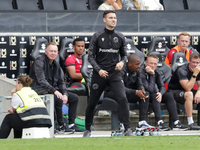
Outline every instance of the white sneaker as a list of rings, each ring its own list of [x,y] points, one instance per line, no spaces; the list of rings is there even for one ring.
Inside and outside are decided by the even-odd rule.
[[[110,113],[109,112],[105,110],[102,110],[98,112],[98,116],[110,116]]]
[[[156,127],[149,125],[146,121],[143,121],[143,122],[140,126],[138,122],[138,127],[137,125],[136,130],[144,130],[148,128],[154,128]]]

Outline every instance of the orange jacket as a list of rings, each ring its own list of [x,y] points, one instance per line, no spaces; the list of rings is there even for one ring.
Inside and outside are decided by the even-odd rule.
[[[178,45],[176,46],[169,51],[165,59],[165,63],[170,66],[171,66],[172,59],[173,57],[173,53],[178,52],[180,52],[179,47]],[[185,56],[187,60],[188,61],[189,61],[190,55],[192,52],[191,50],[187,49],[186,48],[186,52]]]

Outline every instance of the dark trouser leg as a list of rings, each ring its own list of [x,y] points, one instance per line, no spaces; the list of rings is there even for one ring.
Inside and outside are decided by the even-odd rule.
[[[94,110],[98,102],[101,95],[107,84],[107,80],[104,78],[100,77],[98,73],[94,72],[93,73],[92,81],[90,89],[90,95],[91,93],[89,100],[86,110],[85,121],[86,130],[89,130],[90,132],[90,128],[92,124],[94,115]]]
[[[69,124],[73,124],[75,122],[77,107],[78,103],[78,99],[79,99],[77,94],[76,94],[69,92],[68,91],[69,96],[68,97],[69,111]]]
[[[162,97],[162,103],[166,103],[168,111],[172,118],[172,120],[173,122],[180,119],[178,118],[180,117],[178,117],[176,104],[172,93],[170,92],[166,92]]]
[[[12,128],[14,129],[14,138],[21,138],[22,134],[22,129],[26,127],[30,127],[23,121],[22,121],[18,115],[19,114],[9,114],[7,115],[6,115],[2,123],[0,131],[0,138],[7,138],[9,135]]]
[[[161,113],[160,103],[156,100],[156,98],[157,94],[155,93],[151,94],[150,95],[150,101],[152,105],[152,108],[155,114],[155,117],[156,121],[162,120]]]
[[[126,131],[129,127],[130,129],[130,123],[129,112],[129,108],[127,99],[125,93],[124,83],[120,80],[112,80],[110,81],[109,82],[110,86],[112,90],[116,96],[116,100],[118,104],[119,108],[119,117],[124,125]]]
[[[149,98],[145,99],[145,102],[136,95],[135,96],[135,91],[130,91],[126,93],[126,96],[129,103],[135,103],[139,102],[139,121],[146,120],[147,113],[149,104]],[[116,97],[113,91],[112,90],[108,90],[110,91],[105,92],[105,97],[108,97],[115,100],[116,98]],[[120,115],[119,116],[119,121],[122,122],[122,119]]]
[[[63,115],[62,110],[63,101],[60,99],[56,97],[58,96],[54,95],[54,104],[56,115],[57,121],[60,126],[63,125],[64,125]]]
[[[128,101],[128,102],[133,103],[139,102],[139,121],[147,120],[146,119],[147,114],[149,103],[149,98],[146,98],[145,101],[142,99],[140,99],[136,94],[135,96],[135,91],[130,91],[132,92],[126,93]]]

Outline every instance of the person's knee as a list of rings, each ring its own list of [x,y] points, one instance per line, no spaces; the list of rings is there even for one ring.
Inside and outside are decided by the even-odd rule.
[[[190,90],[189,92],[185,92],[184,96],[185,100],[185,101],[189,101],[193,102],[193,94]]]

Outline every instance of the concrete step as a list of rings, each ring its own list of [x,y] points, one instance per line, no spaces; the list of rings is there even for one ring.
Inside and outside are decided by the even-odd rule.
[[[94,126],[92,126],[92,130],[95,131],[100,131],[105,130],[103,131],[111,130],[111,117],[107,116],[94,116]],[[139,119],[139,115],[135,115],[130,117],[131,127],[133,129],[135,129],[138,123]],[[154,114],[153,116],[148,116],[148,118],[147,122],[151,125],[153,126],[157,126],[157,123],[155,119],[155,118]],[[180,115],[179,116],[179,120],[185,125],[187,125],[187,119],[186,115],[182,114]],[[169,115],[163,115],[162,118],[166,125],[169,126]],[[197,115],[193,115],[193,118],[196,124],[197,124]],[[84,119],[84,116],[79,117],[83,119]]]

